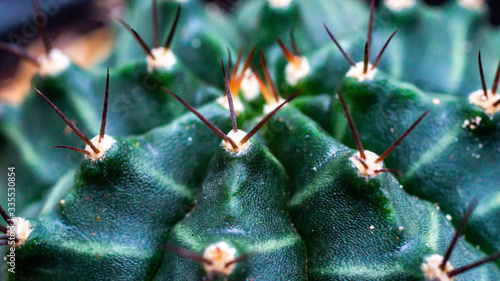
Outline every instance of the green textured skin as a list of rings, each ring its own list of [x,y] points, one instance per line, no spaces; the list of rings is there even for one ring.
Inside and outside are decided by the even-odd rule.
[[[309,280],[420,280],[424,277],[420,267],[425,257],[435,253],[444,253],[454,231],[453,227],[432,204],[411,196],[404,192],[398,182],[392,175],[384,173],[368,180],[358,175],[349,158],[354,152],[331,138],[308,118],[290,106],[282,110],[271,122],[265,133],[271,150],[284,165],[290,177],[292,196],[290,200],[290,215],[299,233],[305,242],[308,255]],[[465,241],[461,241],[455,250],[452,265],[466,264],[485,256]],[[500,272],[493,264],[486,268],[460,276],[456,280],[495,280],[500,278]]]
[[[237,256],[247,253],[251,254],[249,259],[235,268],[229,279],[220,280],[279,280],[305,280],[306,264],[305,250],[302,240],[293,227],[286,208],[287,182],[283,168],[271,154],[256,141],[251,141],[249,149],[236,154],[221,147],[213,160],[200,197],[193,212],[174,227],[169,238],[170,244],[188,249],[196,253],[202,253],[206,247],[223,240],[237,249]],[[164,258],[164,262],[155,280],[178,280],[180,275],[187,280],[200,280],[206,274],[198,263],[167,252]]]
[[[126,29],[117,26],[118,42],[113,54],[100,66],[87,72],[73,65],[55,77],[35,77],[32,82],[90,138],[98,133],[106,76],[104,66],[111,65],[109,105],[106,133],[119,141],[96,163],[67,150],[47,150],[52,146],[61,144],[82,147],[82,143],[34,91],[20,107],[0,106],[0,148],[2,167],[15,162],[19,197],[18,213],[30,219],[33,231],[24,245],[16,250],[16,274],[7,274],[8,280],[203,280],[208,276],[201,263],[175,254],[167,246],[179,246],[201,256],[208,245],[224,241],[237,250],[237,256],[249,254],[229,276],[220,276],[218,280],[426,280],[420,265],[432,254],[443,255],[468,204],[477,194],[480,202],[449,260],[455,268],[471,263],[500,250],[499,191],[494,178],[498,174],[497,117],[491,120],[463,96],[478,87],[476,53],[481,48],[488,82],[496,70],[490,60],[498,54],[499,30],[485,21],[486,12],[466,10],[454,2],[433,9],[420,3],[409,11],[394,14],[382,6],[377,15],[371,61],[394,29],[400,29],[379,65],[380,69],[374,81],[360,83],[344,76],[350,67],[323,29],[323,20],[356,62],[361,60],[366,32],[367,6],[358,1],[293,0],[290,9],[272,10],[265,1],[243,1],[233,17],[215,13],[195,0],[183,2],[164,0],[158,1],[161,39],[167,36],[179,3],[182,11],[172,49],[178,60],[172,70],[147,71],[146,56]],[[280,111],[251,141],[247,151],[236,154],[224,149],[219,138],[161,87],[169,88],[197,109],[225,133],[230,131],[230,112],[213,100],[224,92],[219,59],[226,58],[228,48],[234,53],[244,44],[244,57],[255,42],[264,51],[271,72],[284,98],[301,89],[304,93]],[[385,172],[371,179],[360,177],[349,159],[355,152],[352,137],[334,90],[342,88],[365,148],[380,154],[428,108],[432,112],[386,160],[387,166],[404,172],[399,178]],[[299,47],[311,64],[312,72],[295,86],[288,86],[284,75],[286,61],[275,43],[278,36],[290,47],[288,32],[294,27]],[[127,0],[126,21],[152,46],[151,1]],[[260,96],[250,102],[240,95],[245,111],[238,113],[238,125],[248,130],[263,117],[264,99]],[[456,281],[475,280],[500,280],[499,264],[491,263],[456,277]],[[483,119],[477,131],[462,128],[463,121],[479,116]],[[426,91],[441,91],[447,94],[421,92],[416,86]],[[435,51],[425,51],[418,46],[424,44]],[[440,105],[433,104],[434,98],[440,98]],[[444,215],[453,215],[450,223]]]
[[[500,238],[499,217],[500,211],[498,195],[500,191],[497,183],[498,161],[500,156],[496,142],[498,138],[498,115],[491,120],[477,107],[469,103],[467,99],[450,95],[425,93],[410,85],[392,80],[379,71],[374,80],[367,82],[360,82],[352,78],[346,78],[342,87],[365,147],[381,153],[426,110],[430,110],[429,116],[412,132],[410,137],[402,143],[398,149],[386,159],[388,166],[400,170],[403,174],[401,181],[406,190],[410,193],[439,204],[442,210],[453,217],[453,223],[458,224],[467,206],[474,197],[478,197],[480,208],[473,214],[470,224],[466,231],[468,239],[490,253],[500,250]],[[339,100],[335,99],[332,103],[331,133],[338,139],[354,147],[354,142],[349,132],[345,118],[341,113]],[[463,122],[477,117],[482,117],[481,125],[475,131],[462,127]],[[433,99],[440,99],[440,105],[433,104]]]

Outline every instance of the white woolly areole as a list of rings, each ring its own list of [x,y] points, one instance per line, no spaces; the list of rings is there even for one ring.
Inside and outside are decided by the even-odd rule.
[[[377,71],[377,69],[372,69],[372,65],[369,63],[368,65],[367,72],[363,73],[364,66],[364,62],[357,62],[355,66],[351,66],[350,70],[347,72],[346,76],[349,77],[358,79],[361,82],[369,80],[373,80],[374,77]]]
[[[249,69],[247,69],[244,74],[244,76],[241,82],[241,86],[240,87],[245,98],[250,101],[255,99],[259,96],[260,90],[260,88],[259,83],[254,73]]]
[[[53,49],[47,54],[42,55],[38,57],[39,67],[40,65],[39,71],[40,75],[45,76],[54,76],[64,71],[69,67],[71,63],[71,59],[65,54],[61,51],[57,49]]]
[[[485,97],[484,92],[484,91],[481,89],[474,92],[469,95],[469,102],[473,104],[482,108],[486,114],[490,116],[490,118],[499,111],[500,111],[500,105],[494,107],[494,103],[500,99],[500,94],[498,93],[494,93],[490,90],[487,91],[487,95]]]
[[[446,264],[444,270],[441,270],[440,266],[443,260],[443,256],[435,254],[426,258],[424,262],[421,267],[428,281],[429,280],[449,281],[453,281],[456,279],[453,277],[449,277],[447,274],[453,270],[453,268],[449,261]]]
[[[246,142],[242,144],[240,144],[241,140],[245,137],[247,133],[245,131],[239,130],[235,133],[232,129],[227,135],[238,147],[237,149],[234,149],[232,145],[229,143],[225,141],[223,141],[224,147],[228,150],[232,152],[237,153],[246,150],[249,146],[250,145],[249,141]]]
[[[230,275],[236,266],[236,264],[234,263],[226,267],[226,264],[235,260],[236,254],[236,249],[232,248],[225,242],[218,242],[207,247],[204,252],[203,257],[213,263],[211,264],[204,263],[204,268],[207,273],[216,272],[220,274],[226,275]]]
[[[281,9],[283,9],[289,7],[289,6],[292,1],[293,0],[268,0],[270,6],[274,8]]]
[[[244,106],[240,99],[236,96],[233,96],[233,105],[235,112],[243,112],[244,110]],[[229,104],[227,96],[226,97],[225,95],[220,97],[216,100],[220,105],[229,110]]]
[[[156,69],[162,68],[168,70],[172,69],[172,67],[176,64],[177,60],[174,54],[170,49],[166,49],[163,47],[158,47],[160,48],[155,48],[151,50],[152,55],[153,53],[154,58],[153,58],[149,56],[146,57],[148,68],[148,72],[151,73]]]
[[[290,62],[287,64],[285,69],[286,79],[289,85],[294,86],[302,79],[307,76],[310,72],[311,68],[308,61],[306,57],[300,57],[296,56],[295,58],[298,62],[299,63],[294,63]]]
[[[464,7],[470,9],[480,10],[484,8],[485,4],[485,1],[483,0],[459,0],[459,4]]]
[[[90,140],[95,147],[99,150],[99,153],[95,153],[89,145],[86,146],[85,150],[91,154],[86,156],[87,158],[93,160],[93,161],[100,160],[116,141],[111,137],[105,134],[103,138],[100,143],[99,141],[99,135]]]
[[[14,245],[13,243],[13,247],[18,247],[24,244],[27,239],[32,231],[30,222],[26,219],[19,217],[14,217],[11,221],[15,224],[12,226],[8,226],[8,232],[7,234],[12,236],[14,235],[18,240]],[[14,233],[11,233],[13,229]]]
[[[384,0],[384,3],[387,8],[393,11],[394,11],[398,12],[403,10],[412,8],[416,4],[416,0]]]
[[[270,104],[265,104],[263,109],[263,113],[267,115],[268,114],[273,111],[273,110],[284,102],[286,101],[280,97],[278,101],[274,103]],[[282,107],[285,107],[289,104],[286,104]],[[274,101],[274,98],[273,99]]]
[[[376,154],[368,150],[364,150],[364,153],[366,157],[366,159],[362,159],[359,152],[357,152],[354,156],[349,158],[349,160],[353,163],[355,168],[358,170],[358,174],[359,176],[368,177],[373,177],[377,175],[378,175],[377,169],[378,170],[383,169],[383,166],[382,161],[378,163],[375,163],[379,156]],[[363,165],[363,164],[359,159],[363,160],[363,161],[365,165]]]

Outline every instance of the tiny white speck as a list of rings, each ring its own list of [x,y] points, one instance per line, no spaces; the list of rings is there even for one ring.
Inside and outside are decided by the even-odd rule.
[[[201,45],[201,41],[197,38],[193,39],[191,42],[191,46],[196,49],[200,47]]]
[[[435,105],[439,105],[440,104],[440,100],[436,98],[435,97],[432,101]]]
[[[479,144],[478,147],[481,148],[484,146],[481,144]]]
[[[403,225],[402,227],[401,225],[399,228],[400,231],[403,231],[404,229]]]
[[[468,120],[464,120],[464,123],[462,125],[463,128],[465,128],[470,125],[470,121]]]
[[[448,214],[445,216],[448,221],[452,221],[452,216]]]
[[[390,128],[391,133],[393,133],[395,131],[394,128]]]
[[[65,204],[65,200],[64,199],[60,201],[61,204]]]
[[[372,224],[372,226],[370,226],[370,230],[373,230],[375,228]]]
[[[315,171],[317,171],[317,168],[315,167],[311,168]]]
[[[188,137],[188,141],[191,142],[192,141],[192,137]]]

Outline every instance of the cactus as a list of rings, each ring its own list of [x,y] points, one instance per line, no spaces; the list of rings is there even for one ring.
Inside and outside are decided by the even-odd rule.
[[[117,21],[118,42],[113,53],[104,64],[86,72],[53,46],[43,25],[39,27],[46,53],[37,58],[16,46],[0,43],[0,47],[40,68],[32,83],[34,89],[20,105],[0,104],[2,167],[9,168],[1,179],[3,196],[0,214],[7,225],[0,225],[0,244],[8,249],[2,276],[10,280],[500,280],[500,191],[495,181],[499,156],[497,144],[500,67],[491,61],[497,59],[500,30],[487,22],[482,1],[451,1],[433,9],[416,0],[385,0],[377,10],[373,0],[369,8],[360,1],[291,0],[243,1],[231,15],[217,15],[197,1],[126,1],[127,16]],[[459,50],[469,40],[478,55],[479,72],[474,55]],[[369,15],[366,43],[359,38]],[[452,46],[438,45],[439,36]],[[34,0],[36,13],[42,12],[39,2]],[[68,128],[76,134],[65,137]],[[439,26],[454,29],[445,33]],[[486,81],[494,80],[490,90]],[[143,19],[151,13],[151,22]],[[363,57],[358,64],[352,58]],[[238,50],[235,62],[231,55]]]

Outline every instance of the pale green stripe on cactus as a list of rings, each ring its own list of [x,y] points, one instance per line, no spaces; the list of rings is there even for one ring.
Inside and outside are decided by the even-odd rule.
[[[291,235],[288,235],[284,237],[277,239],[271,239],[264,242],[256,243],[250,245],[249,248],[250,252],[267,253],[279,250],[285,248],[295,246],[298,244],[302,244],[303,243],[301,239],[295,234]]]
[[[132,244],[122,245],[124,244],[117,244],[106,242],[101,243],[93,241],[72,241],[62,241],[57,245],[67,251],[70,252],[78,253],[79,255],[96,256],[102,257],[104,259],[108,256],[125,256],[133,258],[141,259],[145,259],[149,258],[153,251],[149,249],[144,249],[144,247],[140,247],[132,246]]]
[[[489,200],[483,200],[482,204],[478,206],[476,210],[475,211],[475,215],[480,216],[487,214],[493,210],[498,209],[500,209],[500,192],[495,192],[497,193],[491,194],[489,196]]]
[[[5,127],[5,132],[1,132],[9,136],[12,142],[15,142],[23,156],[23,158],[28,164],[30,166],[35,170],[45,170],[49,168],[45,166],[42,160],[36,152],[32,144],[31,140],[26,139],[26,138],[19,129],[20,128],[12,124],[7,124]]]
[[[165,172],[157,169],[151,169],[150,172],[150,176],[155,179],[156,179],[158,183],[162,183],[164,187],[165,186],[169,186],[169,190],[175,192],[183,197],[187,198],[191,201],[194,197],[194,194],[192,190],[187,186],[183,184],[179,183],[173,178],[165,174]]]
[[[333,131],[334,137],[339,140],[344,138],[345,134],[347,133],[348,127],[348,123],[346,119],[340,119],[335,125]],[[335,99],[338,99],[336,96]]]
[[[176,226],[177,230],[175,234],[178,238],[180,240],[190,245],[194,248],[196,249],[203,250],[202,246],[198,239],[190,235],[191,231],[186,224],[180,224]]]
[[[405,273],[403,265],[398,264],[393,265],[380,265],[376,267],[372,266],[356,265],[348,265],[340,267],[336,266],[328,266],[324,268],[315,268],[311,270],[312,273],[318,276],[325,278],[331,277],[332,278],[350,278],[349,281],[353,278],[364,278],[368,277],[373,278],[382,278],[389,277],[395,274],[403,274]]]
[[[101,117],[100,107],[96,108],[89,103],[84,97],[75,94],[71,94],[68,96],[74,107],[76,112],[80,112],[79,117],[85,123],[85,127],[94,131],[90,132],[85,132],[88,136],[90,138],[94,137],[94,135],[98,134],[98,130],[100,126],[101,122]]]
[[[440,236],[439,236],[442,231],[440,231],[439,215],[438,216],[439,211],[436,209],[432,210],[430,210],[429,217],[429,231],[428,231],[426,236],[425,237],[425,241],[427,241],[426,246],[427,246],[436,253],[439,249],[439,240]],[[431,208],[435,208],[432,206],[428,207]]]
[[[57,183],[52,189],[44,203],[45,204],[40,212],[40,216],[50,213],[57,204],[60,203],[61,198],[67,193],[69,188],[70,188],[76,174],[75,170],[71,170],[64,175]]]
[[[404,51],[404,46],[403,42],[398,40],[393,40],[395,41],[391,41],[391,43],[390,47],[393,51],[391,54],[391,58],[393,66],[392,68],[392,72],[395,77],[400,77],[403,75],[404,55],[403,57]]]
[[[465,70],[467,63],[467,56],[464,56],[464,53],[467,47],[468,41],[467,34],[457,32],[453,38],[453,42],[449,42],[450,50],[450,54],[452,58],[450,69],[450,75],[448,78],[450,84],[454,86],[453,88],[455,89],[459,86]]]
[[[404,178],[411,179],[421,168],[430,163],[441,157],[441,153],[445,151],[453,142],[455,142],[458,135],[461,132],[462,128],[453,128],[443,135],[435,144],[432,148],[428,150],[423,154],[420,157],[408,170],[404,175]]]
[[[316,196],[316,193],[323,191],[325,187],[321,185],[321,181],[320,177],[316,177],[314,181],[308,185],[299,190],[298,191],[291,199],[289,205],[290,203],[290,207],[298,206],[302,205],[305,201],[312,197]],[[320,172],[321,166],[318,165],[318,167],[313,167],[313,171],[317,171]],[[324,159],[327,160],[328,158]]]

